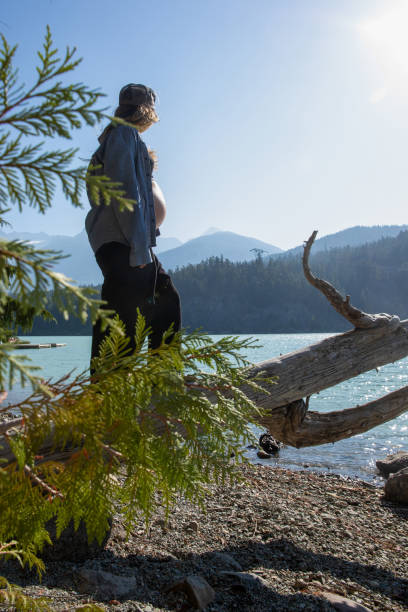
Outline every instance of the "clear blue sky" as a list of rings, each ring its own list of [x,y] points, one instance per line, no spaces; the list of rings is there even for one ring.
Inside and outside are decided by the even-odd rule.
[[[322,236],[353,225],[398,224],[407,223],[408,177],[407,167],[408,115],[408,2],[397,0],[153,0],[18,0],[1,0],[0,28],[10,43],[19,43],[18,61],[25,81],[29,83],[47,23],[59,48],[75,44],[84,60],[73,77],[107,93],[106,103],[113,112],[120,87],[129,82],[142,82],[158,91],[160,122],[144,135],[145,140],[159,155],[158,179],[168,203],[168,215],[161,233],[185,240],[197,236],[210,226],[256,237],[286,249],[300,243],[316,228]],[[81,231],[88,203],[84,197],[84,210],[74,210],[57,194],[54,209],[43,217],[29,210],[11,217],[15,230],[75,234]],[[73,144],[80,147],[80,156],[87,159],[94,150],[100,128],[86,128],[75,134]]]

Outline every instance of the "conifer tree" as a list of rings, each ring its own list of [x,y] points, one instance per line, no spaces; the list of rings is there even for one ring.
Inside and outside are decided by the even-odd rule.
[[[19,404],[0,409],[16,411],[14,422],[0,424],[0,442],[5,460],[0,466],[0,558],[13,558],[42,572],[41,549],[50,538],[44,525],[54,517],[59,535],[73,518],[76,527],[84,520],[90,539],[103,537],[114,508],[120,503],[128,530],[141,513],[148,519],[158,499],[169,508],[179,493],[200,503],[207,483],[236,476],[236,466],[242,459],[242,447],[253,438],[251,426],[260,411],[239,388],[244,384],[260,390],[259,379],[246,380],[248,363],[241,353],[254,342],[230,337],[215,341],[203,333],[178,334],[154,352],[146,348],[149,331],[140,315],[135,331],[137,351],[130,352],[122,323],[105,310],[89,288],[80,288],[62,274],[53,271],[53,264],[62,257],[61,253],[38,249],[25,241],[0,239],[0,360],[0,389],[11,388],[16,378],[33,386],[31,395]],[[132,206],[119,185],[105,177],[89,176],[85,166],[75,166],[76,148],[54,149],[53,138],[70,139],[74,131],[107,118],[98,107],[103,94],[82,84],[66,82],[80,62],[73,47],[60,56],[47,29],[33,85],[21,85],[15,62],[16,46],[10,46],[3,35],[0,50],[0,225],[7,225],[7,214],[13,205],[23,212],[30,205],[43,215],[51,207],[57,184],[73,206],[80,206],[84,184],[104,206],[116,197],[123,208]],[[46,306],[50,290],[59,309],[65,317],[100,318],[111,330],[95,363],[99,377],[91,385],[87,373],[54,381],[43,381],[28,360],[15,355],[12,345],[4,341],[19,325],[28,330],[35,317],[48,316]],[[27,600],[21,591],[0,577],[0,600],[19,609],[40,610],[48,608],[44,600]]]

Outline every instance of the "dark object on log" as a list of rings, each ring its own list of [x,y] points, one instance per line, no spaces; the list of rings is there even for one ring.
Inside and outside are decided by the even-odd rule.
[[[282,444],[278,441],[270,434],[265,433],[260,436],[259,441],[260,446],[266,453],[271,454],[276,454],[281,448]]]

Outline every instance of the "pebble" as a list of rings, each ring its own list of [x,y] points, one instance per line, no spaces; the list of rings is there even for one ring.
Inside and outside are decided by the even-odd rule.
[[[186,530],[190,530],[194,532],[194,533],[198,533],[199,527],[199,525],[197,521],[192,521],[186,525],[185,528]]]
[[[46,589],[54,610],[74,610],[85,601],[72,577],[82,567],[124,578],[135,578],[137,587],[123,598],[114,593],[107,601],[114,599],[123,603],[112,608],[120,611],[159,612],[182,608],[188,596],[185,591],[164,592],[164,586],[182,581],[191,576],[201,576],[216,593],[208,608],[209,612],[253,611],[260,612],[295,612],[300,609],[315,612],[333,609],[333,605],[322,599],[316,600],[312,597],[318,590],[334,593],[375,612],[405,612],[408,608],[408,533],[407,528],[408,510],[382,499],[380,489],[368,484],[336,476],[303,471],[293,472],[264,462],[259,466],[241,466],[243,482],[210,485],[202,508],[180,496],[168,517],[173,528],[163,530],[167,509],[159,504],[152,514],[150,531],[146,531],[143,517],[133,526],[127,541],[122,538],[123,519],[115,514],[112,535],[105,550],[92,562],[81,565],[63,561],[48,562],[41,586],[34,574],[24,574],[15,563],[0,571],[11,582],[24,585],[24,593],[38,597],[41,589]],[[185,527],[193,522],[198,525],[198,535]],[[359,504],[348,510],[350,500],[357,500]],[[345,536],[346,529],[353,537]]]

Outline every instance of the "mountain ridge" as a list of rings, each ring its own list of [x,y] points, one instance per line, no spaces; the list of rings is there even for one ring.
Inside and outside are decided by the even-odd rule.
[[[314,242],[313,249],[314,253],[335,248],[348,246],[352,247],[374,242],[386,237],[396,237],[400,232],[408,230],[408,225],[385,225],[365,226],[357,225],[337,232],[320,237]],[[287,250],[282,254],[288,255],[303,252],[303,245],[299,245]]]
[[[218,231],[210,234],[206,233],[183,243],[176,238],[158,237],[158,246],[155,250],[165,268],[173,270],[196,264],[212,257],[222,257],[231,261],[250,261],[256,258],[258,252],[265,259],[296,255],[302,252],[302,245],[284,251],[275,246],[254,238],[226,231]],[[80,284],[99,285],[103,280],[90,247],[84,230],[75,236],[51,235],[44,232],[8,232],[0,231],[0,239],[23,239],[32,242],[39,248],[61,251],[70,255],[55,266],[55,271],[62,272]],[[383,238],[395,236],[407,229],[408,225],[398,225],[380,226],[355,226],[317,239],[313,247],[313,254],[323,251],[348,246],[352,247],[371,243]],[[172,248],[166,248],[166,244],[171,244]]]

